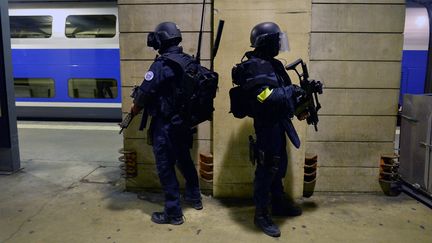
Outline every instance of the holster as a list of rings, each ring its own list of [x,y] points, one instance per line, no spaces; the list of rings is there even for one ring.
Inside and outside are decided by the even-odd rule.
[[[148,129],[147,130],[147,138],[146,140],[147,144],[152,146],[153,144],[153,122],[150,122],[150,125]]]
[[[258,150],[258,154],[257,163],[258,163],[265,167],[270,167],[272,173],[275,174],[276,174],[279,169],[280,160],[280,156],[272,156],[268,154],[261,150]]]
[[[258,149],[256,141],[252,135],[249,135],[249,159],[252,164],[252,165],[259,164],[266,167],[270,167],[273,174],[274,173],[275,174],[279,169],[280,160],[280,156],[275,156],[271,154],[266,153],[262,150]]]
[[[249,134],[249,159],[253,166],[255,165],[258,159],[258,153],[257,148],[256,141],[251,134],[250,136]]]
[[[280,160],[280,156],[273,156],[272,161],[272,167],[271,169],[274,174],[276,174],[279,169]]]

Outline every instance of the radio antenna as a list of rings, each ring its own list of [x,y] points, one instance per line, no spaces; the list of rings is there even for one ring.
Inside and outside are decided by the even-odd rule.
[[[198,46],[197,50],[196,59],[198,62],[199,64],[200,60],[201,52],[201,47],[203,31],[204,18],[205,12],[205,1],[207,0],[203,0],[202,11],[200,27],[200,29],[198,41]]]

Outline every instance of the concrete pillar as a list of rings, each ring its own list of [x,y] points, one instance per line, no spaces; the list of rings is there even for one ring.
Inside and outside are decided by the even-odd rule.
[[[405,9],[404,0],[312,0],[312,25],[310,59],[311,76],[324,81],[325,85],[324,95],[320,96],[323,108],[320,113],[319,133],[315,133],[309,128],[308,135],[307,152],[318,154],[318,177],[316,191],[338,191],[361,192],[379,191],[378,176],[380,154],[392,154],[395,129],[399,90]]]
[[[227,0],[216,0],[215,5],[215,24],[219,18],[225,20],[225,29],[220,47],[220,51],[215,61],[215,69],[220,75],[219,91],[215,103],[214,124],[214,191],[214,197],[251,197],[253,188],[254,167],[248,161],[248,135],[253,133],[252,120],[248,118],[240,120],[233,117],[229,112],[229,90],[232,86],[231,69],[235,63],[239,63],[245,51],[251,50],[249,38],[251,29],[258,23],[268,21],[276,22],[288,35],[291,51],[277,57],[287,64],[301,57],[308,63],[309,57],[309,49],[311,18],[311,1],[306,0],[276,0],[272,1],[258,0],[239,0],[235,1]],[[296,198],[302,196],[303,182],[303,169],[305,146],[305,142],[298,151],[290,144],[288,145],[289,157],[289,166],[285,186],[286,190],[291,196]],[[304,122],[294,122],[302,140],[305,141],[306,126]],[[299,81],[292,75],[293,82]]]
[[[1,27],[0,34],[0,173],[12,173],[20,169],[20,162],[18,144],[18,139],[16,119],[15,108],[14,90],[12,74],[11,51],[9,26],[8,5],[8,1],[0,1],[0,23]]]
[[[178,24],[183,33],[182,45],[186,53],[195,55],[198,44],[198,37],[200,25],[202,5],[203,0],[119,0],[120,50],[123,103],[122,109],[124,114],[129,111],[132,100],[129,96],[133,85],[140,85],[146,72],[156,56],[156,52],[150,48],[146,46],[147,34],[155,29],[157,24],[167,21],[171,21]],[[138,152],[138,177],[127,180],[126,187],[131,190],[146,188],[160,188],[151,146],[146,144],[146,131],[138,131],[140,119],[135,119],[130,127],[124,134],[124,149]],[[210,66],[210,51],[212,36],[212,1],[207,0],[206,5],[204,30],[201,54],[202,64],[208,67]],[[211,153],[211,138],[210,121],[200,125],[194,140],[193,158],[197,161],[198,153]],[[212,184],[201,181],[203,190],[212,190]],[[182,177],[178,176],[183,185]]]

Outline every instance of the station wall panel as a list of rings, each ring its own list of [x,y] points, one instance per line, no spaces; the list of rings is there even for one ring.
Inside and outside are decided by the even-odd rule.
[[[366,61],[400,61],[402,56],[403,34],[386,34],[356,33],[320,33],[312,32],[311,41],[311,49],[310,56],[311,60],[325,60]]]
[[[400,62],[398,61],[389,62],[359,61],[314,61],[310,63],[310,76],[318,80],[323,81],[325,88],[345,88],[386,89],[399,89],[400,85],[400,79],[401,73],[393,71],[400,68]]]
[[[345,141],[378,142],[393,142],[395,135],[396,116],[321,116],[318,126],[319,131],[316,133],[312,125],[308,127],[308,141],[330,142],[339,141]]]
[[[341,32],[373,32],[390,33],[394,32],[399,33],[403,32],[404,24],[404,19],[398,17],[405,14],[405,5],[386,5],[350,4],[338,4],[334,5],[324,4],[314,4],[312,8],[312,31]],[[329,15],[327,14],[331,11],[333,14]],[[340,19],[344,19],[346,21],[340,21]]]
[[[195,4],[180,4],[167,7],[161,7],[161,5],[119,5],[119,14],[125,17],[123,21],[119,23],[119,28],[121,32],[149,32],[153,31],[155,27],[153,23],[148,21],[148,19],[156,19],[161,16],[164,16],[165,20],[163,21],[168,21],[175,22],[183,32],[188,32],[192,31],[196,32],[199,31],[201,18],[202,4],[199,3]],[[211,27],[210,23],[211,17],[211,5],[207,3],[205,11],[206,13],[205,18],[204,31],[209,32],[211,31]]]
[[[319,96],[322,109],[318,112],[322,115],[343,115],[390,116],[395,115],[398,109],[397,102],[399,95],[399,89],[325,89],[322,95]]]

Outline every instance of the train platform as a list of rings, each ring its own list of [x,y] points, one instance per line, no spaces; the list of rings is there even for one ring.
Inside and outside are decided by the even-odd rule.
[[[124,181],[120,175],[117,150],[122,144],[116,125],[112,123],[68,123],[18,122],[21,153],[23,169],[16,174],[0,177],[0,243],[21,242],[108,242],[113,243],[128,242],[298,242],[429,242],[432,238],[432,210],[404,195],[396,197],[387,197],[381,194],[334,194],[318,193],[307,199],[298,201],[304,211],[303,216],[292,218],[275,218],[275,222],[280,226],[282,233],[281,238],[272,238],[265,235],[256,228],[253,223],[254,208],[251,200],[221,200],[204,195],[204,210],[198,211],[184,206],[185,224],[178,226],[153,224],[150,219],[151,213],[162,209],[163,199],[161,193],[153,192],[133,193],[124,191]]]

